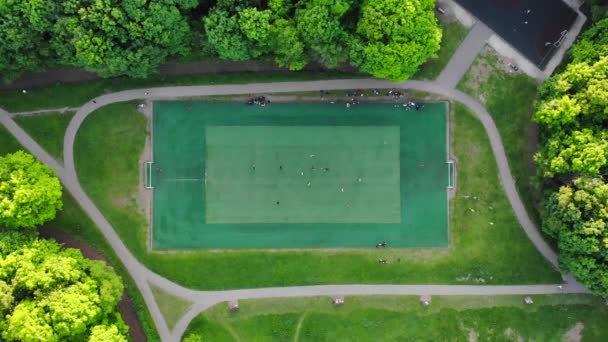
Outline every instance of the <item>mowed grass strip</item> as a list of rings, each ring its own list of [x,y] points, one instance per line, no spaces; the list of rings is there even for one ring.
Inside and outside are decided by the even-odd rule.
[[[523,305],[521,296],[433,297],[431,305],[427,307],[420,305],[418,296],[368,296],[346,297],[344,306],[334,306],[328,297],[251,300],[241,300],[239,312],[228,312],[225,303],[219,304],[195,318],[183,337],[187,338],[192,335],[219,338],[223,341],[285,341],[292,340],[298,329],[298,341],[385,341],[410,340],[415,341],[482,340],[528,340],[549,341],[570,340],[576,327],[581,328],[579,333],[583,340],[599,341],[608,337],[608,328],[604,323],[608,310],[596,297],[582,295],[555,295],[551,296],[534,296],[534,306]]]
[[[137,191],[139,166],[138,162],[146,136],[145,119],[132,104],[115,104],[92,113],[83,124],[76,140],[75,157],[81,184],[111,223],[131,251],[150,269],[185,286],[198,289],[229,289],[276,286],[359,283],[378,284],[382,283],[475,284],[512,284],[557,283],[561,281],[559,273],[537,252],[520,227],[504,194],[497,173],[497,169],[486,134],[480,122],[463,107],[458,105],[454,108],[452,136],[454,141],[453,152],[458,160],[458,191],[451,205],[451,243],[449,249],[370,249],[273,251],[253,250],[213,252],[199,251],[157,254],[147,252],[147,221],[133,199],[126,202],[120,199],[131,199]],[[379,265],[378,258],[388,259],[389,264]]]
[[[0,156],[4,156],[4,155],[9,153],[13,153],[19,150],[25,150],[20,144],[12,135],[9,131],[4,128],[4,126],[0,125]]]
[[[70,121],[75,113],[71,112],[62,113],[58,112],[36,115],[16,116],[15,121],[50,154],[57,160],[63,160],[63,144],[65,132]]]

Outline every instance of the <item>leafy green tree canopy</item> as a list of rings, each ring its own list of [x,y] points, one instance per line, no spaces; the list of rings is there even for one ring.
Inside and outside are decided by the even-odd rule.
[[[608,57],[600,57],[598,61],[592,64],[584,62],[569,64],[564,72],[556,75],[544,83],[540,90],[540,100],[537,104],[537,109],[533,119],[537,122],[544,125],[552,130],[562,130],[569,127],[578,127],[587,123],[599,123],[608,119]]]
[[[570,174],[574,173],[579,174],[594,175],[599,173],[601,168],[606,165],[608,156],[608,132],[604,131],[594,132],[590,129],[586,128],[585,129],[574,131],[570,133],[560,133],[552,135],[535,156],[535,160],[541,171],[544,177],[552,177],[557,174]]]
[[[569,186],[562,186],[558,192],[552,193],[544,203],[543,220],[543,230],[558,241],[560,252],[560,263],[563,269],[574,274],[576,278],[598,295],[608,299],[608,185],[601,178],[579,178]]]
[[[268,0],[268,9],[272,12],[275,17],[281,18],[285,18],[291,15],[294,8],[294,4],[293,4],[292,0]]]
[[[190,52],[191,32],[186,17],[180,12],[180,8],[189,8],[196,4],[191,0],[170,0],[156,1],[126,0],[63,0],[62,5],[62,15],[55,24],[52,45],[63,64],[76,66],[95,72],[104,77],[123,75],[139,78],[144,78],[155,71],[156,67],[169,55],[184,55]]]
[[[77,249],[63,249],[53,240],[36,240],[0,257],[0,331],[3,341],[84,341],[89,338],[94,341],[99,341],[103,337],[109,337],[108,341],[126,341],[125,334],[128,329],[116,311],[116,307],[123,290],[120,278],[104,262],[85,259]]]
[[[304,6],[296,11],[295,19],[299,35],[306,46],[312,53],[314,57],[320,61],[326,66],[332,68],[347,60],[348,56],[348,44],[352,38],[341,26],[340,19],[351,5],[351,1],[329,0],[308,0],[299,2]]]
[[[542,213],[542,229],[558,241],[561,269],[574,274],[576,278],[598,295],[608,298],[608,233],[606,227],[608,223],[608,186],[603,178],[608,160],[608,48],[608,20],[602,20],[580,36],[580,40],[571,50],[572,61],[562,72],[547,79],[539,90],[534,119],[541,127],[541,139],[540,148],[535,158],[546,189]]]
[[[22,151],[0,157],[0,225],[13,228],[33,228],[55,218],[56,211],[62,209],[62,187],[53,170],[39,162],[31,155]]]
[[[413,0],[409,1],[395,0],[364,0],[361,10],[362,14],[357,27],[357,38],[352,42],[351,60],[354,65],[359,66],[361,70],[381,78],[387,78],[394,81],[402,81],[412,76],[429,57],[434,57],[439,49],[442,35],[434,13],[435,0]]]
[[[252,45],[240,28],[237,15],[230,15],[227,11],[220,9],[214,9],[208,16],[204,18],[204,27],[206,32],[208,44],[211,46],[221,59],[237,61],[249,60],[252,56]]]
[[[570,52],[572,58],[572,62],[575,63],[585,62],[590,63],[596,62],[602,56],[608,56],[608,18],[601,20],[589,29],[580,35],[578,41],[572,48]]]
[[[279,66],[288,68],[293,71],[302,69],[307,64],[307,60],[304,43],[299,38],[297,30],[293,21],[282,19],[277,19],[271,28],[270,37],[270,41],[271,47],[275,55],[275,60]]]
[[[269,10],[260,11],[255,8],[247,8],[239,13],[239,18],[238,20],[240,29],[250,42],[252,42],[252,56],[256,57],[269,52],[270,48],[271,21],[271,11]]]
[[[0,2],[0,73],[5,82],[11,81],[18,77],[22,72],[29,70],[36,70],[45,65],[49,55],[49,51],[45,36],[51,32],[52,28],[55,9],[54,3],[50,1],[30,0],[6,0]]]
[[[111,325],[97,325],[91,329],[91,333],[89,337],[88,342],[128,342],[124,335],[120,332],[118,327],[113,324]]]

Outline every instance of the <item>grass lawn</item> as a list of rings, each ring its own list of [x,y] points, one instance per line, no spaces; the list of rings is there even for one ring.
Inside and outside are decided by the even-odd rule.
[[[20,89],[0,90],[0,107],[10,112],[20,112],[41,109],[47,109],[69,107],[78,107],[90,99],[103,94],[129,89],[164,86],[180,86],[218,84],[233,84],[259,82],[270,82],[316,80],[361,77],[367,77],[362,74],[334,72],[329,73],[317,72],[257,72],[253,73],[232,73],[177,76],[151,76],[144,80],[140,79],[120,78],[105,79],[83,82],[62,84],[48,87],[31,89],[24,95]]]
[[[12,135],[12,134],[5,129],[4,126],[0,125],[0,156],[4,156],[4,155],[9,153],[13,153],[19,150],[24,150],[20,144]]]
[[[58,214],[56,219],[46,224],[41,230],[49,227],[63,231],[75,238],[81,240],[89,245],[104,256],[121,277],[125,286],[128,296],[132,301],[145,333],[149,341],[158,341],[160,340],[153,322],[144,301],[129,274],[103,236],[75,201],[68,193],[64,191],[63,200],[63,209]],[[20,149],[25,150],[4,127],[0,126],[0,156],[8,153],[12,153]]]
[[[192,303],[188,301],[178,297],[174,296],[155,286],[151,285],[151,289],[160,310],[163,315],[168,326],[171,331],[175,325],[178,321],[186,312],[190,307]]]
[[[63,145],[64,135],[68,125],[75,113],[73,112],[62,113],[58,112],[41,115],[37,115],[19,116],[15,118],[16,122],[50,154],[57,160],[63,160]]]
[[[443,35],[439,52],[437,57],[429,59],[426,63],[422,65],[420,69],[413,77],[413,79],[426,80],[434,80],[439,75],[468,33],[468,29],[457,21],[446,23],[439,21],[440,26],[443,32]]]
[[[273,251],[253,250],[229,250],[221,252],[198,251],[175,253],[147,253],[147,220],[136,204],[138,178],[138,162],[147,132],[144,115],[137,112],[133,104],[114,104],[100,109],[87,118],[77,136],[75,150],[76,165],[81,184],[111,223],[131,251],[152,270],[185,286],[198,289],[226,289],[275,286],[352,283],[514,284],[557,283],[561,278],[533,247],[520,227],[504,194],[498,178],[496,166],[487,137],[481,124],[461,106],[455,106],[456,116],[451,134],[454,139],[454,153],[460,162],[458,166],[458,192],[451,205],[450,247],[443,249],[371,249]],[[388,259],[389,265],[378,265],[378,258]]]
[[[491,54],[481,55],[475,60],[471,69],[463,78],[458,86],[459,89],[483,101],[498,127],[513,176],[516,181],[517,190],[529,214],[536,223],[540,222],[539,213],[535,204],[539,202],[540,198],[534,179],[534,172],[531,168],[532,156],[536,150],[537,139],[536,134],[537,130],[536,125],[531,120],[534,110],[533,106],[538,86],[536,82],[523,73],[510,74],[503,71],[497,66],[499,62],[495,56]],[[484,72],[474,72],[474,68],[484,68]]]
[[[505,341],[529,340],[546,341],[573,340],[565,337],[578,335],[572,331],[575,326],[582,327],[580,334],[585,341],[600,341],[608,338],[608,326],[604,323],[608,315],[608,309],[595,297],[584,295],[534,296],[535,305],[523,305],[521,296],[467,297],[432,297],[432,304],[427,307],[421,306],[417,296],[368,296],[346,297],[344,306],[333,306],[328,297],[252,300],[240,301],[240,309],[236,312],[229,312],[224,302],[203,313],[193,320],[184,336],[198,335],[209,341],[293,341],[296,334],[299,341],[464,341],[469,340],[494,341],[498,340]]]

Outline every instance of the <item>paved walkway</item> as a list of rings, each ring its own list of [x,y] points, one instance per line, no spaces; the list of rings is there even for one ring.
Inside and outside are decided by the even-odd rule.
[[[480,21],[477,21],[457,50],[452,57],[449,62],[439,75],[436,81],[445,87],[450,88],[454,88],[467,71],[479,53],[493,33],[493,31]]]
[[[527,235],[542,255],[557,269],[557,255],[544,240],[530,219],[518,195],[498,131],[491,117],[484,107],[472,97],[454,89],[458,75],[462,76],[474,58],[469,52],[454,55],[438,82],[412,81],[396,84],[384,80],[372,79],[358,79],[296,82],[262,83],[235,85],[172,87],[130,90],[99,96],[80,107],[68,126],[64,139],[64,167],[60,165],[14,122],[10,113],[0,109],[0,121],[16,138],[20,143],[40,160],[56,170],[60,180],[104,235],[133,278],[149,309],[162,341],[179,341],[191,320],[202,311],[218,303],[232,299],[313,296],[359,295],[507,295],[575,293],[588,293],[587,289],[579,284],[569,275],[564,275],[565,285],[560,288],[557,284],[547,285],[495,286],[421,285],[333,285],[252,289],[221,291],[197,291],[185,288],[149,270],[136,259],[123,243],[110,224],[83,190],[79,182],[75,167],[73,149],[76,135],[82,123],[91,112],[108,104],[139,99],[153,100],[216,95],[235,95],[257,93],[271,93],[351,89],[397,88],[429,92],[465,104],[482,123],[488,136],[498,166],[499,174],[504,190],[518,220]],[[169,330],[151,291],[150,283],[175,296],[183,298],[194,303],[179,321],[173,331]],[[472,31],[463,44],[477,36],[485,36],[483,27]]]

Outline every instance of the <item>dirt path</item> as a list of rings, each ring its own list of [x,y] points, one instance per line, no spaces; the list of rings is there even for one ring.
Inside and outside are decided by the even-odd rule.
[[[248,72],[286,72],[290,70],[280,67],[273,61],[201,61],[199,62],[183,63],[169,62],[159,66],[158,71],[160,75],[174,76],[200,74],[225,73]],[[29,72],[25,73],[11,84],[6,84],[0,83],[0,90],[7,89],[25,89],[48,86],[64,83],[74,83],[101,79],[96,74],[79,69],[61,69],[42,72]],[[328,70],[318,63],[311,62],[302,70],[320,72]],[[345,66],[335,70],[340,71],[353,72],[357,70],[349,66]]]

